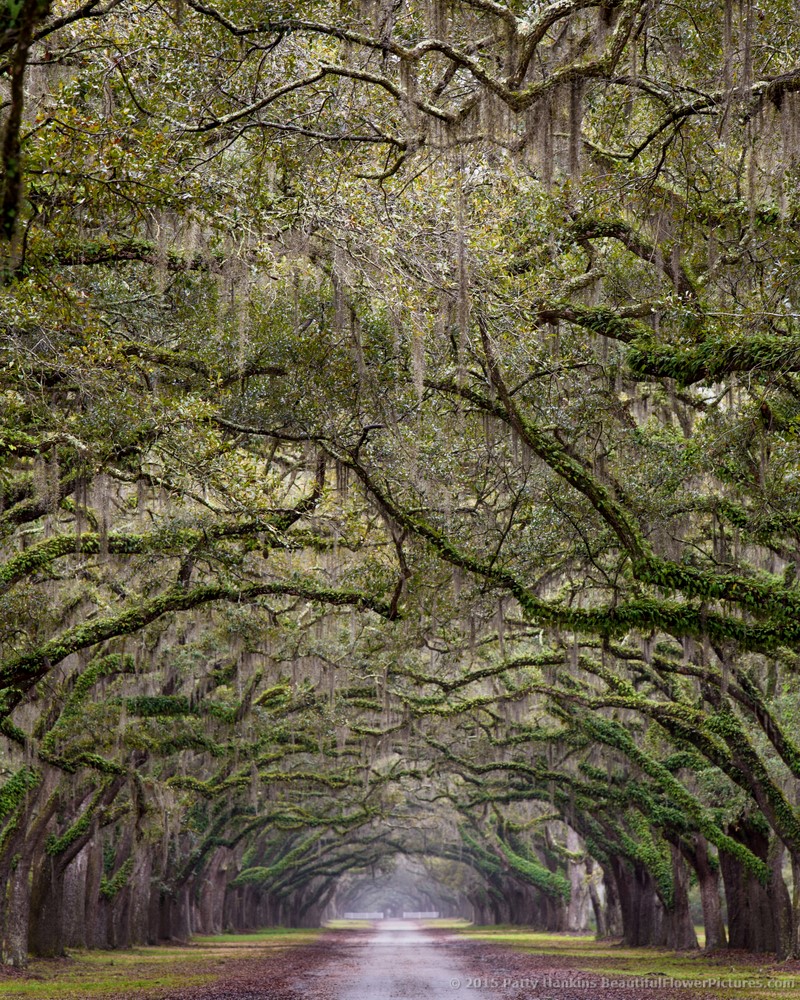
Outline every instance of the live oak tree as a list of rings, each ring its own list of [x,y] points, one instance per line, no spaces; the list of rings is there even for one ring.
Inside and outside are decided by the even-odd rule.
[[[695,944],[688,908],[689,871],[699,884],[709,946],[721,945],[720,872],[732,945],[795,955],[800,947],[800,829],[796,806],[797,319],[798,23],[792,3],[708,2],[688,12],[635,0],[509,6],[486,1],[259,10],[248,4],[39,4],[7,4],[0,41],[8,83],[3,137],[2,252],[2,680],[7,752],[0,847],[10,889],[3,911],[4,958],[22,964],[29,941],[42,953],[76,942],[113,944],[260,921],[317,919],[344,871],[383,864],[397,851],[470,867],[469,898],[482,916],[562,926],[576,871],[603,871],[604,894],[590,877],[598,931],[622,930],[629,943]],[[68,929],[41,901],[78,895],[86,918]],[[421,840],[400,821],[426,804],[432,833]]]

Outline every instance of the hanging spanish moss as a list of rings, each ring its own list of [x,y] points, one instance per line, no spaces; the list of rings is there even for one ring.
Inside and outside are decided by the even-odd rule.
[[[492,90],[486,90],[481,96],[479,105],[480,125],[481,132],[487,141],[492,144],[497,143],[504,146],[511,146],[513,137],[514,119],[506,102]]]
[[[582,168],[583,122],[583,79],[578,77],[572,81],[570,91],[569,120],[569,175],[574,188],[577,189],[580,183]]]
[[[733,60],[734,56],[733,39],[734,0],[725,0],[722,28],[723,70],[723,87],[727,94],[731,91],[733,84]]]
[[[791,91],[787,91],[782,94],[780,108],[781,144],[782,164],[786,172],[794,169],[800,161],[800,95]],[[781,177],[786,176],[783,171]]]
[[[506,632],[505,611],[504,600],[501,598],[498,602],[496,614],[496,623],[498,642],[498,648],[501,658],[505,658],[505,638]]]
[[[422,331],[416,324],[412,324],[411,346],[413,377],[414,387],[418,402],[422,401],[424,389],[425,371],[425,351],[424,336]]]
[[[752,0],[740,0],[739,19],[741,58],[741,72],[740,85],[742,96],[746,97],[749,93],[753,83],[753,20],[754,16]]]
[[[350,469],[348,465],[335,459],[334,466],[335,470],[336,486],[337,490],[343,498],[347,497],[349,491],[350,477]]]
[[[78,476],[76,480],[74,493],[75,507],[75,517],[76,551],[80,551],[82,535],[86,532],[88,524],[87,516],[89,499],[90,485],[88,478],[85,473]]]
[[[751,119],[748,127],[749,139],[749,153],[747,163],[747,200],[751,227],[755,222],[756,213],[758,202],[758,156],[757,152],[759,139],[759,130],[756,123]]]
[[[686,882],[702,909],[709,951],[731,946],[799,957],[800,897],[787,876],[800,871],[800,836],[789,798],[798,767],[790,724],[799,634],[796,244],[800,23],[789,0],[768,9],[748,0],[677,6],[660,0],[538,1],[506,8],[492,0],[354,0],[262,10],[173,0],[131,23],[112,2],[54,33],[58,11],[41,15],[31,74],[8,75],[6,119],[12,121],[14,84],[24,82],[25,197],[4,225],[26,244],[24,267],[3,275],[0,357],[0,638],[4,759],[0,763],[0,961],[16,914],[24,911],[16,961],[38,952],[46,930],[56,954],[82,937],[104,947],[292,922],[322,925],[357,884],[397,887],[413,869],[418,901],[434,906],[438,878],[472,922],[526,920],[541,931],[586,930],[590,888],[597,933],[680,952],[697,946]],[[32,904],[52,892],[55,918]]]
[[[722,81],[724,93],[724,102],[719,124],[719,134],[722,139],[727,137],[731,122],[732,104],[734,93],[734,46],[733,42],[734,0],[725,0],[722,31],[723,64],[722,69]]]
[[[331,281],[333,293],[333,322],[335,332],[339,335],[345,334],[349,328],[349,310],[346,298],[344,277],[341,272],[342,259],[342,252],[337,249],[335,256],[334,265],[331,277]]]
[[[47,506],[52,514],[58,509],[61,498],[61,475],[58,449],[58,445],[54,443],[50,451],[49,455],[47,479]]]
[[[34,459],[32,476],[34,495],[39,502],[44,504],[48,504],[49,488],[48,465],[47,456],[36,456]]]
[[[467,226],[466,217],[467,213],[466,198],[463,183],[463,162],[459,161],[456,175],[457,185],[457,322],[459,336],[458,343],[458,382],[462,385],[465,374],[466,355],[469,339],[469,329],[471,305]]]
[[[428,34],[432,37],[447,42],[449,34],[449,23],[448,0],[427,0],[425,7],[428,26]]]
[[[155,284],[159,295],[163,295],[166,290],[169,278],[168,258],[170,247],[170,235],[166,213],[161,212],[153,219],[153,226],[156,249]]]
[[[396,17],[403,5],[402,0],[378,0],[372,5],[374,22],[379,40],[383,43],[388,43],[392,36]]]
[[[99,541],[100,555],[108,555],[108,534],[111,521],[111,514],[112,494],[109,481],[105,475],[100,474],[93,479],[91,494],[91,503],[97,523],[97,530]]]
[[[416,144],[419,131],[419,115],[417,105],[418,98],[417,93],[417,67],[415,62],[410,59],[402,59],[400,65],[400,74],[402,98],[402,108],[405,116],[406,126],[406,141],[411,144]]]
[[[555,175],[554,130],[554,115],[555,101],[552,90],[548,91],[534,103],[529,111],[526,135],[526,144],[529,151],[531,166],[538,175],[545,188],[549,190]]]

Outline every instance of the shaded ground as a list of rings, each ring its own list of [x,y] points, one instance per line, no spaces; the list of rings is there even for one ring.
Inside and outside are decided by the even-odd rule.
[[[800,962],[775,963],[767,956],[741,952],[723,951],[710,955],[695,952],[679,953],[653,948],[626,948],[586,936],[535,933],[526,928],[512,927],[464,928],[459,937],[466,946],[463,952],[465,959],[479,957],[480,967],[489,971],[481,975],[513,981],[506,986],[508,998],[535,1000],[645,1000],[666,1000],[704,1000],[708,998],[731,1000],[777,1000],[782,997],[800,998]]]
[[[321,932],[273,930],[257,934],[202,939],[186,947],[148,948],[122,952],[84,953],[62,961],[36,962],[27,973],[0,972],[0,1000],[28,997],[44,1000],[232,1000],[556,1000],[718,1000],[775,1000],[779,997],[800,997],[800,963],[778,966],[725,952],[718,957],[678,956],[664,951],[623,949],[584,938],[537,934],[518,928],[427,928],[413,922],[387,921],[377,928],[339,927]]]
[[[225,935],[201,938],[185,946],[144,947],[121,951],[76,952],[64,960],[34,960],[24,974],[0,966],[0,1000],[94,1000],[98,998],[114,1000],[174,1000],[179,997],[189,1000],[219,1000],[276,997],[297,1000],[286,984],[290,977],[329,959],[330,947],[319,948],[320,931],[276,929],[249,935]]]

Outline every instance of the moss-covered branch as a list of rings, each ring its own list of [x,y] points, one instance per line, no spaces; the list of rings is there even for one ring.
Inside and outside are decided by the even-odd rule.
[[[253,584],[238,588],[221,584],[206,584],[188,588],[174,587],[153,598],[147,599],[118,613],[95,619],[69,629],[60,636],[44,643],[32,651],[10,658],[0,664],[0,683],[3,688],[1,715],[5,715],[17,704],[26,691],[58,663],[70,654],[116,637],[133,634],[165,614],[188,610],[216,601],[243,603],[255,601],[264,596],[292,596],[335,606],[353,606],[388,617],[391,609],[384,602],[358,591],[323,588],[312,583],[280,583]]]
[[[761,334],[749,334],[743,337],[707,337],[698,345],[686,348],[676,347],[653,341],[638,340],[629,345],[626,354],[627,365],[635,375],[656,378],[670,378],[684,386],[700,382],[718,382],[733,374],[741,373],[768,374],[800,371],[800,343],[795,338]]]

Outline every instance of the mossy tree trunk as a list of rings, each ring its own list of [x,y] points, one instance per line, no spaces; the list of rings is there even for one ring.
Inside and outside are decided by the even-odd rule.
[[[34,867],[33,871],[29,917],[29,949],[32,954],[41,957],[57,957],[63,955],[65,946],[63,917],[64,909],[64,871],[57,859],[46,853]]]
[[[708,851],[708,845],[702,834],[696,834],[691,845],[682,844],[684,855],[692,866],[697,876],[703,913],[705,936],[705,951],[713,952],[723,948],[727,945],[727,936],[723,917],[720,890],[720,878],[719,865],[713,863]]]
[[[663,934],[664,942],[667,947],[677,951],[698,949],[698,943],[691,916],[688,891],[689,879],[687,868],[683,857],[678,847],[670,844],[673,879],[673,896],[669,906],[664,906],[663,921]]]
[[[727,906],[729,948],[764,953],[776,951],[773,915],[773,907],[768,890],[735,858],[726,851],[720,851],[720,863]],[[757,856],[766,862],[769,848],[769,836],[764,829],[745,819],[731,829],[731,835],[746,846]]]
[[[663,909],[657,895],[653,880],[646,867],[638,862],[631,862],[615,856],[611,862],[621,913],[623,942],[630,947],[639,947],[660,944],[663,939],[662,919]]]

